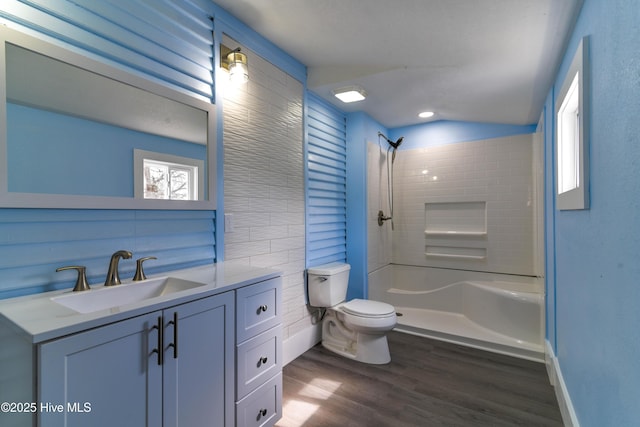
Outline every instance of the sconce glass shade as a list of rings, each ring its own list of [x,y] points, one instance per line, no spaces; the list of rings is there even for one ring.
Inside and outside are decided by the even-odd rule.
[[[230,81],[235,84],[239,84],[246,83],[249,79],[247,59],[246,55],[238,51],[233,51],[227,55],[228,65],[229,69]]]

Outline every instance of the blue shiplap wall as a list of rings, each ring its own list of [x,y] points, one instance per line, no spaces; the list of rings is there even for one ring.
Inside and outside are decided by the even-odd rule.
[[[315,266],[332,261],[346,261],[346,120],[345,115],[310,92],[307,97],[307,128],[308,136],[307,149],[308,191],[307,214],[307,266]]]
[[[212,72],[212,3],[206,0],[177,0],[173,1],[117,0],[3,0],[0,4],[0,16],[11,26],[47,41],[63,45],[102,61],[138,72],[205,99],[211,99],[213,79]]]
[[[35,209],[0,209],[0,299],[74,286],[76,275],[74,271],[56,273],[54,269],[67,265],[82,265],[87,267],[87,277],[90,284],[102,283],[105,279],[109,260],[112,253],[121,249],[133,252],[133,259],[120,261],[120,275],[123,280],[132,278],[135,268],[135,259],[147,256],[156,256],[158,260],[150,260],[145,263],[145,271],[149,274],[213,262],[216,256],[213,242],[215,211],[81,210]]]
[[[0,299],[72,286],[75,280],[74,272],[54,273],[57,267],[74,264],[86,265],[89,283],[99,283],[104,280],[110,255],[119,248],[132,251],[135,258],[152,255],[159,258],[147,262],[145,270],[150,273],[213,262],[216,258],[214,211],[159,211],[0,209]],[[208,0],[147,1],[143,0],[3,0],[0,4],[0,22],[36,37],[61,45],[109,64],[124,68],[204,100],[211,100],[213,92],[212,55],[213,4]],[[122,260],[120,272],[123,279],[130,278],[135,268],[134,260]]]

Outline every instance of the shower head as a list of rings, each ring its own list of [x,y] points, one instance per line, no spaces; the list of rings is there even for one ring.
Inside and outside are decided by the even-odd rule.
[[[396,150],[402,142],[404,137],[400,137],[395,143],[388,141],[390,145],[392,145]]]
[[[384,138],[390,146],[394,148],[394,150],[397,149],[402,142],[404,137],[401,137],[396,141],[395,142],[391,140],[386,136],[380,132],[378,132],[378,136]]]

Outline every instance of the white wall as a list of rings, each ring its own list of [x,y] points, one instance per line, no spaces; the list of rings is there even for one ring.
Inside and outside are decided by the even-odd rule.
[[[241,87],[224,87],[224,198],[225,214],[231,214],[234,230],[225,232],[225,262],[240,263],[283,270],[283,302],[284,308],[283,337],[285,341],[296,333],[310,328],[311,320],[305,304],[304,289],[305,247],[304,186],[303,161],[303,123],[302,114],[303,84],[250,51],[242,47],[248,56],[250,81]],[[238,43],[226,41],[234,46]]]

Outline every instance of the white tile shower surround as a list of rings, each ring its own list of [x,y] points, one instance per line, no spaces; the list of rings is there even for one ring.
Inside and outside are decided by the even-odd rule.
[[[378,189],[378,185],[386,185],[386,171],[376,159],[377,144],[369,143],[369,236],[370,246],[369,271],[376,270],[386,259],[380,254],[392,254],[392,263],[409,265],[442,267],[527,275],[534,275],[533,250],[534,195],[532,172],[532,134],[398,151],[394,167],[395,229],[390,240],[387,236],[391,227],[388,222],[382,227],[377,227],[377,203],[387,211],[385,190]],[[426,203],[449,203],[468,202],[486,202],[486,236],[424,236],[427,225]],[[453,259],[425,256],[426,246],[449,247],[454,252],[463,248],[483,248],[486,252],[486,259]]]
[[[224,111],[224,197],[225,213],[233,214],[234,231],[225,233],[225,262],[276,268],[283,271],[283,340],[311,326],[311,319],[305,307],[303,275],[304,271],[305,237],[302,106],[303,85],[268,62],[248,51],[250,80],[246,85],[235,88],[225,88]]]

